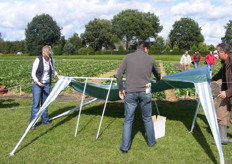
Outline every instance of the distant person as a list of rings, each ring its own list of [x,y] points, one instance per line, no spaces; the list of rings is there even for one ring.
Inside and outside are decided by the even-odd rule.
[[[212,77],[212,71],[213,65],[216,65],[216,60],[212,51],[209,52],[211,53],[207,55],[205,59],[205,61],[207,64],[207,66],[210,72],[210,77]]]
[[[228,140],[227,135],[227,116],[230,115],[229,117],[229,121],[232,125],[232,109],[231,111],[232,103],[232,55],[230,52],[230,45],[226,43],[222,43],[217,46],[217,50],[219,55],[219,57],[222,61],[222,66],[218,73],[212,78],[212,81],[216,81],[220,79],[222,79],[221,91],[219,95],[217,96],[221,98],[221,102],[218,109],[216,110],[216,114],[218,123],[220,136],[221,140],[221,144],[225,145],[229,143],[232,143],[232,139]]]
[[[200,61],[201,63],[201,53],[200,55],[199,50],[197,50],[193,55],[192,59],[194,63],[195,68],[198,68],[199,66]]]
[[[190,68],[190,64],[192,63],[190,55],[189,56],[187,49],[184,54],[183,54],[181,58],[180,63],[184,68],[184,71],[187,70],[191,69]]]
[[[33,99],[33,103],[31,111],[31,115],[30,122],[34,119],[39,110],[41,102],[41,107],[49,95],[50,90],[51,78],[51,74],[52,74],[58,78],[60,78],[55,70],[55,63],[52,57],[51,57],[53,53],[51,47],[46,45],[42,49],[42,54],[41,56],[36,58],[33,64],[32,71],[31,75],[32,75],[33,82],[32,89]],[[49,122],[48,112],[47,108],[42,115],[42,124],[48,125],[52,125],[53,124]],[[34,130],[35,126],[31,127],[31,130]]]
[[[145,130],[147,141],[148,146],[153,146],[156,142],[153,122],[151,117],[152,113],[152,102],[151,85],[150,81],[151,73],[153,73],[158,82],[161,78],[160,72],[153,57],[147,54],[148,50],[148,47],[144,41],[139,41],[136,52],[126,55],[121,64],[118,70],[117,75],[117,82],[119,90],[119,96],[124,102],[124,112],[125,118],[124,122],[123,127],[122,141],[120,149],[123,154],[127,153],[131,145],[131,136],[132,128],[134,117],[135,110],[139,101],[141,109]],[[122,79],[125,72],[126,72],[126,85],[124,90],[123,83]]]

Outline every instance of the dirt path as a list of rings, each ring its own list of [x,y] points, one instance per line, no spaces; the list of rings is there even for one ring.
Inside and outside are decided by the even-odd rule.
[[[168,89],[170,90],[166,90],[164,91],[166,96],[166,100],[168,100],[172,101],[176,99],[175,93],[175,89]],[[165,70],[163,66],[163,64],[164,63],[160,62],[160,70],[162,78],[164,76],[166,76],[166,74]]]
[[[117,70],[119,69],[114,69],[116,70],[113,70],[104,74],[100,75],[99,78],[111,78],[109,77],[113,76],[117,74]],[[91,79],[87,81],[90,82],[100,84],[102,80],[100,79]]]

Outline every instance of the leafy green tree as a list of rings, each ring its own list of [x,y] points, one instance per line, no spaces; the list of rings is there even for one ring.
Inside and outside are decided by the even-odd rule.
[[[118,48],[119,53],[120,52],[123,52],[124,50],[124,48],[122,44],[120,44]]]
[[[52,46],[57,43],[60,38],[61,35],[60,28],[50,15],[46,14],[42,14],[34,17],[31,22],[29,22],[26,29],[25,30],[26,40],[27,48],[31,56],[32,55],[40,55],[42,50],[41,50],[44,45],[50,45]]]
[[[201,29],[198,24],[197,22],[190,18],[181,18],[180,20],[175,22],[173,25],[173,29],[170,31],[169,36],[170,41],[172,48],[174,45],[178,45],[179,48],[183,50],[190,49],[190,47],[194,45],[194,44],[198,46],[198,45],[200,42],[204,42],[204,38],[202,34],[201,33]]]
[[[164,50],[163,54],[170,54],[170,48],[169,44],[166,44]]]
[[[194,54],[196,52],[197,48],[195,44],[190,48],[192,49],[190,49],[192,54]]]
[[[79,49],[78,52],[79,55],[87,55],[87,49],[84,47],[83,47]]]
[[[126,49],[128,49],[128,44],[130,41],[145,40],[146,40],[152,37],[156,38],[158,33],[164,28],[160,25],[158,17],[152,13],[148,12],[149,13],[140,12],[137,10],[129,9],[127,10],[121,11],[121,12],[113,17],[112,21],[112,25],[114,33],[115,33],[120,40],[125,40],[126,42]]]
[[[55,56],[60,54],[58,45],[54,45],[56,46],[53,46],[52,51],[53,49],[53,55],[55,55]]]
[[[164,41],[164,39],[160,36],[158,37],[157,37],[153,44],[156,51],[157,52],[161,53],[164,49],[164,44],[165,46]]]
[[[87,49],[87,55],[94,55],[94,49],[90,46],[88,46]]]
[[[172,54],[176,54],[174,55],[179,54],[180,49],[179,49],[178,45],[175,45],[173,49]]]
[[[212,44],[208,46],[208,50],[210,51],[214,51],[216,48],[215,49],[214,44],[213,46]]]
[[[62,55],[64,50],[63,49],[67,41],[66,41],[64,36],[62,36],[58,42],[59,51],[59,55]]]
[[[3,41],[2,35],[0,31],[0,41]]]
[[[64,47],[64,49],[63,49],[66,54],[71,55],[72,55],[75,50],[75,48],[73,44],[69,42],[67,42]]]
[[[85,27],[86,28],[84,34],[81,35],[81,36],[85,43],[91,46],[94,50],[95,51],[100,50],[104,47],[110,47],[113,45],[112,40],[112,38],[115,38],[113,34],[111,23],[109,20],[95,18],[94,20],[89,22]]]
[[[149,49],[149,53],[150,55],[154,55],[155,53],[155,47],[156,46],[152,45],[151,46]]]
[[[225,36],[221,38],[222,40],[222,42],[230,44],[232,47],[232,20],[228,20],[230,21],[225,25],[226,33],[225,31]]]
[[[206,43],[199,43],[198,48],[200,52],[204,52],[208,51],[208,47]]]
[[[75,48],[75,50],[77,50],[81,48],[82,47],[82,43],[81,39],[77,33],[74,33],[73,36],[71,36],[68,40],[68,42],[72,43]]]

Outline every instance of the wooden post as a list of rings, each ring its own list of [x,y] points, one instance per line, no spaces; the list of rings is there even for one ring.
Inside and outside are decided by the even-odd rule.
[[[21,86],[20,87],[20,97],[22,95]]]

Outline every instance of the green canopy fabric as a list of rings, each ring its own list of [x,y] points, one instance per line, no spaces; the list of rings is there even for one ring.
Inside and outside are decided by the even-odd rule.
[[[210,82],[210,77],[208,72],[208,68],[204,66],[196,69],[192,69],[190,70],[177,73],[166,76],[163,77],[162,80],[156,83],[155,82],[154,80],[152,83],[152,92],[157,92],[169,89],[178,88],[195,88],[194,83],[205,82]]]
[[[152,92],[157,92],[175,88],[195,88],[194,83],[204,82],[207,81],[209,82],[210,80],[207,67],[202,67],[200,68],[191,70],[177,73],[173,74],[163,77],[162,81],[156,82],[155,80],[151,80],[152,86]],[[87,83],[85,94],[89,96],[94,97],[105,100],[110,84],[103,84]],[[115,101],[120,100],[119,96],[118,95],[118,87],[116,83],[113,83],[110,91],[109,98],[110,101]],[[73,79],[69,85],[77,91],[83,93],[85,83],[79,82]],[[125,82],[124,85],[125,87]]]
[[[94,97],[96,98],[105,100],[110,86],[109,84],[103,84],[87,83],[86,86],[85,94],[89,96]],[[120,100],[119,96],[119,92],[117,84],[113,83],[112,84],[110,91],[108,100],[111,101],[113,101]],[[83,93],[84,88],[85,84],[77,81],[73,79],[69,85],[77,91]]]

